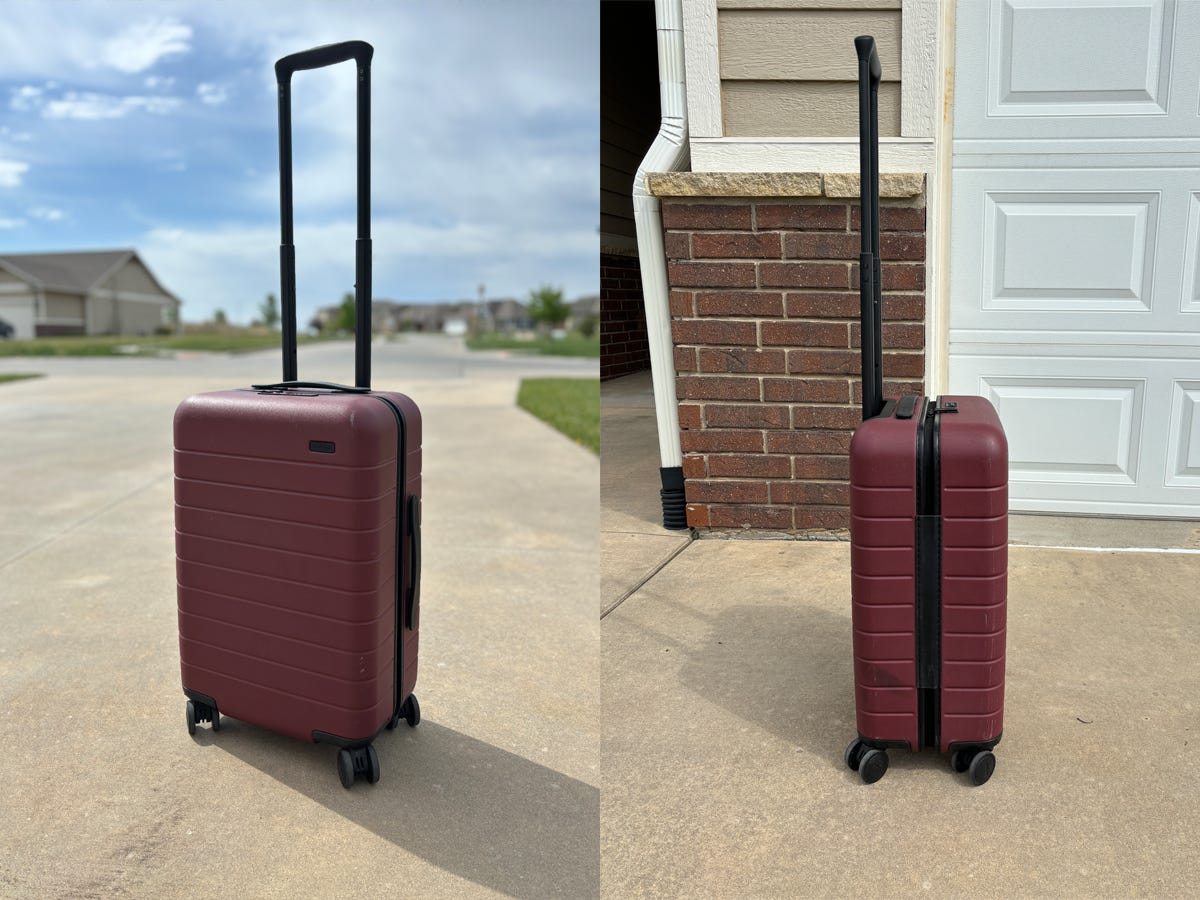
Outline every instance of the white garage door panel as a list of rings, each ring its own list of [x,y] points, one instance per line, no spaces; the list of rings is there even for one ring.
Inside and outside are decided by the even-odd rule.
[[[1197,114],[1195,85],[1200,82],[1200,62],[1189,42],[1178,40],[1200,21],[1200,3],[1169,0],[1092,0],[1086,4],[1069,0],[962,0],[956,6],[958,75],[956,82],[955,137],[1096,138],[1147,136],[1178,136],[1188,133],[1187,120]],[[1022,119],[1020,134],[1013,135],[1009,122]],[[1114,131],[1113,119],[1123,120],[1123,125]],[[964,62],[971,68],[962,78]]]
[[[949,389],[982,394],[996,403],[1009,436],[1012,507],[1020,510],[1200,517],[1200,0],[958,0],[957,10],[949,323]]]
[[[1195,169],[1162,169],[1120,170],[990,169],[955,167],[953,190],[952,271],[955,286],[953,328],[998,328],[1179,333],[1179,312],[1200,312],[1200,198]],[[1105,312],[1104,316],[1080,317],[1086,311]],[[969,304],[959,291],[978,300]],[[1189,290],[1180,292],[1185,279]]]
[[[1175,383],[1169,434],[1167,470],[1167,486],[1182,487],[1200,490],[1200,408],[1200,381],[1179,381]]]
[[[991,355],[986,352],[963,353],[960,346],[954,358],[949,392],[984,395],[996,406],[1008,435],[1010,458],[1010,507],[1022,511],[1068,511],[1101,514],[1191,516],[1200,506],[1200,408],[1200,379],[1180,379],[1177,374],[1185,367],[1197,368],[1195,360],[1130,358],[1038,356],[1028,348],[1021,355]],[[1174,436],[1169,447],[1164,446],[1161,436],[1169,430]]]
[[[1165,114],[1172,29],[1163,27],[1173,19],[1174,3],[1128,1],[1092,2],[1086,6],[1028,0],[1005,0],[992,5],[992,28],[994,68],[991,115],[1040,115],[1047,116],[1148,113]]]
[[[1010,445],[1010,469],[1013,480],[1132,484],[1137,480],[1137,453],[1145,386],[1144,379],[1029,378],[1020,376],[982,376],[981,381],[982,394],[990,399],[1009,426],[1006,431]]]

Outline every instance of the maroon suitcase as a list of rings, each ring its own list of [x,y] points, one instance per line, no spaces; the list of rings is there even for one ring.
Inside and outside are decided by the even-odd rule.
[[[283,382],[191,396],[178,406],[174,420],[177,573],[181,668],[190,734],[198,721],[210,721],[215,732],[222,713],[302,740],[336,744],[338,776],[347,788],[360,773],[374,784],[381,774],[372,739],[403,719],[415,727],[421,714],[413,691],[417,673],[420,558],[421,414],[412,400],[402,394],[370,391],[369,76],[372,48],[364,42],[347,42],[284,57],[275,65],[279,84],[281,137]],[[356,387],[296,381],[295,262],[291,233],[290,73],[355,59],[358,71],[358,235],[356,261]]]
[[[907,395],[882,401],[882,328],[879,250],[877,98],[880,69],[872,37],[856,38],[859,59],[862,166],[862,253],[860,257],[862,313],[863,423],[853,435],[850,452],[852,603],[855,692],[858,737],[846,749],[845,762],[870,784],[886,773],[888,747],[931,748],[950,753],[952,766],[978,785],[987,781],[995,768],[993,749],[1001,737],[1004,685],[1007,569],[1007,443],[996,411],[984,397]]]

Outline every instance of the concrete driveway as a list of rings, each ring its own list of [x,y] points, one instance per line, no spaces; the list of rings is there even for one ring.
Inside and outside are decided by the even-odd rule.
[[[637,415],[648,387],[633,376],[603,385],[608,414],[604,422],[602,522],[612,522],[645,553],[604,553],[618,528],[602,533],[602,572],[607,611],[602,628],[603,701],[602,886],[605,897],[1195,897],[1200,876],[1200,844],[1195,835],[1200,789],[1190,764],[1200,743],[1200,523],[1010,516],[1009,597],[1005,731],[992,780],[974,789],[939,754],[892,751],[885,778],[867,787],[843,765],[842,752],[855,734],[847,541],[697,539],[658,556],[658,513],[644,493],[659,464],[652,420]]]
[[[345,791],[336,778],[333,747],[302,744],[227,718],[216,735],[203,725],[194,739],[186,733],[179,676],[174,576],[171,423],[174,406],[187,394],[278,378],[278,353],[153,359],[0,359],[0,372],[46,372],[46,378],[0,385],[0,657],[1,895],[5,897],[214,896],[595,896],[598,882],[599,732],[597,458],[513,405],[521,375],[597,376],[597,361],[469,354],[455,340],[413,338],[375,347],[375,386],[406,391],[421,405],[425,420],[422,645],[418,685],[424,719],[418,729],[387,732],[377,741],[383,780]],[[303,378],[349,381],[354,367],[351,346],[342,343],[302,347],[299,372]]]

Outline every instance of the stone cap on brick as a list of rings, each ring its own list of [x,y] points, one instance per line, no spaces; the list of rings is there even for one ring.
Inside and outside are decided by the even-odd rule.
[[[831,174],[813,173],[667,172],[647,174],[650,193],[660,197],[746,198],[751,197],[823,197],[843,199],[859,198],[859,173]],[[924,173],[880,173],[880,196],[886,199],[914,198],[923,195],[925,178]]]

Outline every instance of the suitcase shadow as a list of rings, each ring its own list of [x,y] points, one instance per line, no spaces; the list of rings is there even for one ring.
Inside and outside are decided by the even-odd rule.
[[[414,730],[402,724],[395,732],[384,732],[375,742],[382,774],[375,786],[359,780],[350,791],[343,788],[335,775],[335,747],[303,743],[236,720],[223,718],[221,731],[198,730],[196,740],[227,752],[285,785],[440,868],[512,897],[594,896],[599,882],[599,789],[595,787],[434,722],[424,721]]]
[[[716,617],[699,653],[689,647],[678,677],[686,687],[741,718],[822,759],[826,764],[844,769],[843,750],[856,733],[850,618],[816,606],[807,606],[800,602],[794,605],[746,605],[727,608]]]

